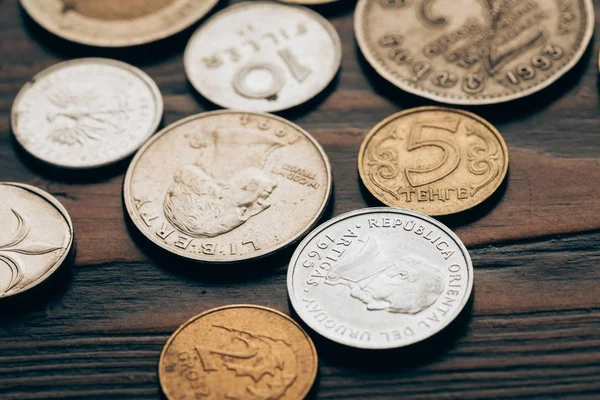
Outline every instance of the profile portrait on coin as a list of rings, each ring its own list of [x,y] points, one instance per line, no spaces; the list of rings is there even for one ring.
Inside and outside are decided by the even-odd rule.
[[[246,130],[217,128],[191,135],[189,143],[191,147],[198,150],[199,154],[194,164],[186,165],[177,171],[165,198],[164,205],[165,216],[172,225],[181,232],[194,237],[213,237],[229,232],[270,207],[267,199],[278,185],[264,170],[270,154],[286,144],[260,130]],[[234,163],[231,158],[237,158]]]
[[[444,288],[443,276],[440,270],[427,262],[418,258],[404,256],[401,251],[388,253],[381,250],[373,237],[369,237],[364,243],[362,248],[348,259],[338,264],[328,273],[325,282],[330,285],[347,285],[350,289],[350,295],[364,303],[368,310],[385,310],[391,313],[416,314],[431,306],[440,296]]]

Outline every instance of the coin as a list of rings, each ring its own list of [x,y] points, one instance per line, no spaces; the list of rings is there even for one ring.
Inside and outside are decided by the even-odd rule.
[[[259,1],[254,1],[234,5],[221,11],[200,27],[191,39],[186,49],[184,59],[187,76],[192,84],[201,95],[221,107],[257,111],[277,111],[294,107],[307,101],[323,91],[334,78],[341,64],[341,42],[335,28],[325,19],[313,11],[302,7]]]
[[[75,169],[96,168],[120,161],[131,155],[155,132],[162,118],[163,102],[159,89],[151,78],[138,68],[114,60],[95,58],[84,58],[56,64],[35,76],[19,93],[12,107],[12,128],[17,140],[25,150],[35,157],[54,166]]]
[[[24,184],[0,182],[0,228],[0,298],[10,297],[28,291],[46,280],[58,269],[68,256],[74,240],[72,223],[66,210],[55,198],[40,189]]]
[[[361,146],[358,159],[358,167],[362,181],[371,194],[388,206],[409,209],[435,216],[452,214],[467,210],[485,201],[499,188],[507,173],[509,161],[507,147],[501,135],[492,124],[472,113],[460,110],[437,107],[420,107],[400,112],[379,123],[367,136]]]
[[[308,394],[316,377],[318,362],[316,350],[310,338],[297,323],[287,316],[275,310],[264,307],[248,305],[233,305],[210,310],[193,318],[180,327],[170,338],[163,349],[159,363],[159,381],[168,400],[201,399],[213,400],[230,399],[259,399],[302,400]]]
[[[580,59],[588,46],[594,30],[594,12],[591,0],[567,0],[563,1],[523,0],[359,0],[355,15],[355,32],[358,43],[365,57],[378,73],[396,86],[410,93],[444,103],[471,105],[501,103],[530,95],[550,85],[572,68]]]
[[[138,153],[130,165],[124,184],[125,205],[134,224],[153,243],[172,253],[190,260],[229,263],[266,256],[296,241],[316,223],[324,211],[332,191],[332,174],[328,158],[319,144],[304,130],[290,122],[273,115],[232,111],[215,111],[190,117],[171,125],[153,137]]]
[[[387,349],[408,346],[430,337],[448,326],[459,314],[469,299],[473,284],[473,270],[469,254],[459,238],[440,222],[416,212],[386,208],[370,208],[347,213],[325,223],[309,234],[298,247],[291,260],[287,278],[288,291],[293,307],[302,320],[319,334],[337,343],[361,349]]]
[[[169,37],[187,28],[205,16],[216,4],[219,0],[105,0],[101,1],[79,0],[20,0],[23,7],[32,19],[48,31],[67,40],[86,45],[105,47],[125,47],[145,44]]]

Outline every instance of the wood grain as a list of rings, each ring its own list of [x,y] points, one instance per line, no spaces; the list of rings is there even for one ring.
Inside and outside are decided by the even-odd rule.
[[[595,399],[600,396],[600,225],[600,130],[600,116],[596,45],[592,45],[577,68],[545,92],[511,105],[472,109],[494,123],[506,138],[511,158],[509,176],[503,192],[476,211],[445,220],[469,246],[475,267],[475,292],[472,305],[456,325],[426,346],[405,352],[372,355],[340,348],[313,335],[320,357],[320,378],[314,394],[317,399],[451,399],[536,398]],[[72,216],[76,233],[77,253],[72,271],[66,271],[52,287],[21,303],[0,304],[0,399],[159,399],[156,371],[159,353],[168,336],[186,319],[209,308],[229,303],[253,303],[273,307],[289,314],[285,278],[289,251],[268,260],[254,273],[238,270],[222,275],[206,266],[188,266],[156,254],[126,226],[121,194],[126,163],[107,170],[76,176],[39,166],[16,147],[10,129],[10,108],[17,91],[36,73],[57,61],[86,56],[115,57],[143,68],[157,82],[165,98],[165,124],[213,107],[194,93],[186,81],[181,54],[191,31],[153,46],[127,51],[92,49],[66,43],[42,31],[21,12],[17,0],[0,0],[0,180],[25,182],[43,188],[58,197]],[[356,168],[357,151],[366,133],[378,122],[394,112],[427,102],[391,88],[372,72],[357,51],[352,32],[352,0],[343,5],[318,8],[340,31],[344,52],[342,72],[326,93],[304,107],[283,114],[312,133],[324,145],[334,167],[335,195],[329,216],[375,204],[361,187]]]

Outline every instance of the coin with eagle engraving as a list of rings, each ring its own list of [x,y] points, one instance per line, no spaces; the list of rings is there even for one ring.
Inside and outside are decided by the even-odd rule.
[[[125,47],[145,44],[163,39],[184,30],[202,18],[217,4],[218,0],[20,0],[23,7],[32,19],[48,31],[67,40],[81,44],[102,47]]]
[[[222,110],[195,115],[168,126],[146,143],[132,161],[124,181],[124,202],[133,223],[148,240],[168,252],[192,261],[230,263],[254,259],[268,255],[298,240],[317,223],[324,211],[332,192],[332,173],[328,159],[322,148],[310,134],[287,120],[268,114]]]
[[[473,270],[469,254],[460,240],[452,231],[437,220],[416,212],[387,208],[368,208],[341,215],[318,227],[303,240],[294,253],[288,271],[287,282],[289,296],[293,307],[301,319],[317,333],[340,344],[363,349],[386,349],[404,347],[424,340],[439,332],[455,320],[469,300],[473,285]]]
[[[206,311],[183,324],[168,340],[161,354],[159,364],[159,380],[164,393],[168,400],[198,399],[214,400],[231,399],[257,399],[302,400],[308,394],[316,377],[318,366],[317,352],[310,338],[294,320],[278,311],[265,307],[249,305],[231,305]]]
[[[594,9],[592,0],[359,0],[355,15],[355,35],[363,54],[372,67],[389,82],[410,93],[444,103],[468,105],[476,105],[500,103],[528,96],[549,86],[570,70],[581,59],[594,32]]]
[[[155,132],[162,118],[163,104],[161,93],[152,79],[140,69],[119,61],[99,58],[85,58],[63,62],[52,66],[36,75],[20,92],[14,102],[11,116],[12,130],[19,144],[34,157],[54,166],[71,169],[85,169],[102,167],[122,160],[130,156]]]
[[[65,209],[54,197],[40,189],[25,184],[2,182],[0,186],[0,251],[0,298],[10,297],[28,291],[45,281],[57,271],[69,255],[74,239],[73,228],[70,217]]]
[[[242,2],[227,8],[215,15],[200,27],[190,40],[184,56],[186,72],[191,83],[201,95],[221,107],[234,109],[271,112],[292,108],[309,100],[323,91],[334,78],[341,65],[342,50],[339,36],[330,22],[312,10],[303,7],[263,1]]]

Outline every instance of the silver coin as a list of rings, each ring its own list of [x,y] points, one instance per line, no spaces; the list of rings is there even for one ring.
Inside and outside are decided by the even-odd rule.
[[[336,75],[341,63],[341,41],[334,27],[325,19],[315,12],[303,7],[259,1],[242,3],[225,9],[217,14],[199,28],[188,44],[184,59],[187,76],[198,92],[212,102],[222,107],[242,110],[271,112],[291,108],[307,101],[323,91]]]
[[[39,189],[28,185],[2,182],[0,186],[0,260],[0,298],[9,297],[29,290],[46,280],[60,267],[67,257],[71,249],[74,239],[72,223],[66,210],[54,197]]]
[[[307,325],[323,336],[340,344],[363,349],[389,349],[411,345],[430,337],[447,326],[457,317],[468,301],[473,288],[473,269],[469,254],[459,238],[448,228],[439,222],[422,214],[405,210],[385,208],[370,208],[344,214],[318,227],[299,246],[291,259],[287,280],[289,295],[294,309]]]
[[[62,168],[79,169],[100,167],[120,161],[133,154],[157,129],[162,118],[163,102],[159,89],[151,78],[136,67],[114,60],[95,58],[85,58],[59,63],[36,75],[19,93],[12,107],[12,128],[17,140],[28,153],[47,163]]]

